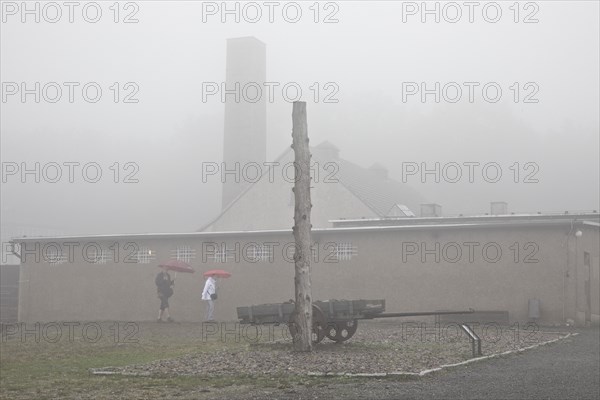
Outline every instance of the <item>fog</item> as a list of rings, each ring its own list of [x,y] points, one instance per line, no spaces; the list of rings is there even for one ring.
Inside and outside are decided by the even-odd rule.
[[[502,18],[496,23],[485,22],[478,8],[471,24],[465,15],[455,23],[403,13],[403,2],[339,2],[327,9],[321,2],[318,24],[309,3],[302,3],[303,16],[298,23],[287,23],[276,8],[272,24],[265,13],[258,23],[204,14],[201,2],[140,2],[134,16],[139,23],[121,23],[133,9],[122,9],[116,24],[109,3],[102,3],[103,16],[98,23],[87,23],[76,9],[73,23],[68,23],[65,7],[61,21],[35,23],[32,16],[23,24],[20,14],[3,13],[1,32],[1,155],[4,175],[6,165],[98,162],[104,175],[98,183],[87,183],[77,171],[71,184],[65,176],[57,183],[16,175],[3,176],[1,214],[3,227],[26,226],[53,229],[68,234],[80,234],[195,231],[221,210],[221,183],[215,180],[201,182],[202,162],[222,162],[224,105],[217,95],[202,101],[203,82],[224,82],[226,39],[252,35],[266,44],[268,82],[297,82],[303,89],[302,101],[307,101],[309,137],[313,146],[326,140],[340,148],[340,157],[366,167],[378,162],[388,168],[390,176],[401,182],[403,165],[498,162],[504,177],[495,184],[475,176],[475,182],[427,179],[424,184],[418,175],[403,178],[429,201],[442,205],[445,215],[486,213],[491,201],[507,201],[511,212],[557,212],[599,209],[599,7],[597,2],[537,2],[536,23],[522,23],[533,10],[521,8],[517,24],[508,3],[502,3]],[[291,104],[276,89],[274,101],[267,104],[267,159],[274,159],[291,144]],[[78,82],[73,103],[68,101],[66,87],[56,103],[8,94],[5,82],[27,83]],[[432,96],[406,95],[407,82],[426,82],[429,89],[455,81],[464,89],[460,102],[447,101],[450,92],[437,103]],[[101,100],[93,104],[82,99],[80,88],[88,82],[97,82],[103,90]],[[498,102],[485,101],[480,88],[491,81],[503,89]],[[335,83],[337,103],[325,102],[325,83]],[[473,103],[468,101],[468,89],[462,82],[478,82]],[[317,102],[309,88],[317,81],[321,91]],[[136,103],[122,102],[137,87]],[[338,23],[322,23],[323,18],[333,12]],[[113,101],[115,81],[120,89],[119,103]],[[524,176],[533,171],[535,181],[525,182]],[[129,172],[138,183],[123,182]],[[513,175],[515,162],[520,173],[516,183]],[[121,171],[115,184],[114,171]]]

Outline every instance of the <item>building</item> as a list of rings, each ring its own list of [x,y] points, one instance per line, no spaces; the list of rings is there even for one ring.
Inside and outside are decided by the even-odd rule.
[[[59,236],[65,234],[61,230],[52,228],[19,224],[11,224],[3,222],[0,226],[0,236],[2,244],[0,267],[0,322],[4,323],[15,322],[18,318],[18,300],[20,261],[14,254],[14,244],[10,242],[12,237],[24,237],[29,236],[33,237],[44,236]]]
[[[266,162],[266,98],[264,94],[254,101],[254,91],[267,89],[263,87],[266,80],[266,45],[255,37],[242,37],[227,40],[227,47],[225,95],[225,108],[223,162],[218,169],[218,175],[222,182],[222,210],[213,220],[199,230],[205,231],[288,229],[293,225],[293,209],[294,153],[289,147],[273,162]],[[389,178],[386,169],[377,163],[370,168],[363,168],[339,157],[339,149],[330,143],[325,142],[312,148],[312,175],[314,187],[311,194],[313,203],[312,223],[315,228],[330,227],[329,220],[339,218],[372,217],[412,214],[424,200],[412,189]],[[243,99],[235,96],[240,93],[244,94]]]
[[[312,215],[314,250],[311,272],[313,299],[386,299],[388,312],[470,309],[507,312],[511,321],[535,320],[545,324],[564,324],[571,320],[579,324],[599,323],[599,213],[509,215],[506,203],[493,203],[490,215],[443,217],[440,205],[425,202],[416,191],[389,178],[386,169],[378,164],[364,169],[340,157],[338,148],[326,142],[312,148],[313,162]],[[293,153],[289,149],[272,163],[265,163],[266,146],[264,104],[229,101],[225,103],[224,164],[238,168],[239,179],[223,182],[223,210],[197,233],[160,234],[14,237],[13,242],[20,261],[18,318],[25,322],[46,321],[155,320],[159,304],[154,283],[158,263],[176,258],[192,265],[198,273],[177,275],[171,306],[174,317],[181,321],[200,321],[204,311],[200,298],[204,281],[201,272],[215,268],[228,269],[234,277],[220,283],[217,316],[223,320],[235,320],[237,306],[284,301],[294,297],[293,226]],[[265,45],[252,37],[228,40],[226,85],[264,79]]]
[[[311,221],[313,228],[324,228],[331,227],[330,219],[363,217],[368,218],[377,218],[400,215],[405,216],[415,215],[412,210],[418,210],[419,206],[424,200],[415,190],[388,177],[387,170],[377,163],[370,168],[361,167],[340,157],[338,148],[328,142],[324,142],[315,147],[311,147],[312,182],[311,191],[312,210]],[[269,165],[263,164],[259,170],[257,164],[240,171],[241,179],[250,183],[213,219],[199,231],[213,231],[290,229],[293,225],[294,199],[292,190],[294,183],[294,152],[289,149]],[[232,176],[223,176],[224,181],[235,178]]]
[[[477,310],[507,311],[511,322],[526,322],[533,318],[541,324],[563,324],[571,320],[580,325],[599,322],[599,252],[600,228],[599,213],[595,212],[560,215],[545,214],[466,217],[392,218],[353,221],[349,220],[333,221],[335,228],[313,230],[314,251],[311,275],[314,299],[386,299],[388,312],[473,308]],[[220,283],[217,316],[223,320],[235,320],[237,306],[284,301],[294,297],[293,235],[289,230],[211,232],[14,239],[21,248],[21,285],[19,293],[19,321],[86,320],[153,320],[158,306],[154,279],[159,261],[176,258],[190,263],[199,273],[178,275],[171,304],[174,317],[182,321],[201,321],[204,307],[200,299],[203,282],[200,272],[214,268],[225,268],[234,276]],[[539,315],[531,314],[530,303],[539,303]]]

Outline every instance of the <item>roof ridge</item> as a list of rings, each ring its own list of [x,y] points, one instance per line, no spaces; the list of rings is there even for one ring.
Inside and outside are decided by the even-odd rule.
[[[420,197],[419,193],[403,190],[404,186],[409,187],[392,178],[380,176],[369,167],[364,167],[338,156],[330,160],[337,163],[338,171],[345,169],[338,177],[338,182],[363,205],[373,212],[376,216],[385,217],[396,203],[407,204],[406,199],[398,198],[403,196],[416,197],[407,203],[412,203]],[[270,172],[267,168],[256,182],[248,184],[235,198],[212,219],[201,227],[197,232],[202,232],[222,218],[228,211]],[[330,142],[326,140],[315,146],[310,146],[311,152],[317,162],[321,160],[319,148],[331,146],[338,148]],[[273,162],[280,161],[294,150],[290,146],[281,153]],[[363,194],[359,189],[363,189]],[[352,180],[353,176],[357,179]],[[390,207],[389,203],[393,203]]]
[[[268,171],[264,171],[256,182],[248,184],[225,208],[220,211],[216,217],[207,223],[202,226],[197,232],[202,232],[211,225],[218,221],[229,209],[253,187],[259,182],[261,181]],[[274,160],[269,162],[271,163],[280,161],[283,157],[291,151],[291,146],[286,149]]]

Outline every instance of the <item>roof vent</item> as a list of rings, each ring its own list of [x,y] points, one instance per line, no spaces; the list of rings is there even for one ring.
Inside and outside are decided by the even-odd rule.
[[[386,216],[391,217],[415,217],[415,215],[407,206],[400,204],[395,204],[390,210],[387,214]]]
[[[426,204],[421,204],[421,217],[441,217],[442,215],[442,210],[440,205],[433,203],[430,203]]]
[[[491,202],[490,205],[490,214],[493,215],[508,215],[508,204],[505,202]]]

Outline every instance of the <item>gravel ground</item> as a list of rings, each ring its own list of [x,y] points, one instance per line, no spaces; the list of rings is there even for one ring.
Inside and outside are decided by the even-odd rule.
[[[579,334],[547,346],[543,346],[524,352],[450,369],[413,381],[402,382],[378,379],[346,384],[335,383],[315,388],[305,388],[284,392],[276,392],[264,393],[248,392],[239,397],[229,394],[227,398],[266,399],[290,398],[299,399],[326,399],[337,398],[360,399],[549,399],[600,399],[600,339],[598,327],[580,330]]]
[[[92,400],[173,398],[182,399],[398,399],[599,399],[600,351],[599,329],[569,329],[547,328],[536,331],[527,326],[518,331],[503,326],[501,339],[497,327],[479,328],[478,333],[483,337],[483,354],[521,348],[558,338],[555,342],[524,351],[443,369],[420,377],[413,375],[396,375],[384,377],[310,376],[308,372],[416,372],[442,364],[471,359],[470,346],[464,334],[456,335],[452,329],[432,329],[430,324],[425,332],[417,325],[401,320],[361,321],[357,335],[341,346],[327,341],[317,346],[313,354],[294,354],[282,326],[274,336],[265,335],[259,343],[236,335],[229,324],[226,331],[216,332],[196,323],[159,324],[152,322],[137,323],[134,336],[125,329],[115,338],[113,321],[102,324],[103,335],[100,341],[92,343],[76,336],[74,340],[62,340],[56,343],[22,341],[14,337],[1,343],[0,398],[15,399],[46,398],[88,399]],[[112,374],[105,376],[90,374],[93,370],[112,365],[129,366],[105,369]],[[126,376],[127,372],[143,376]]]
[[[472,357],[470,343],[464,333],[455,325],[435,325],[388,320],[384,321],[362,321],[355,336],[345,343],[337,344],[325,339],[323,343],[317,345],[312,353],[296,353],[291,351],[291,342],[281,327],[277,329],[285,335],[262,335],[268,339],[256,343],[249,340],[242,346],[223,346],[212,351],[192,354],[177,358],[152,362],[147,364],[105,369],[102,371],[120,374],[146,375],[223,376],[263,376],[325,374],[414,373],[448,364],[464,361]],[[475,330],[481,338],[484,355],[496,354],[559,338],[563,334],[538,330],[529,325],[518,330],[514,327],[500,327],[496,325],[488,325]],[[207,340],[223,340],[217,333]],[[240,341],[234,336],[229,336],[230,340]]]

